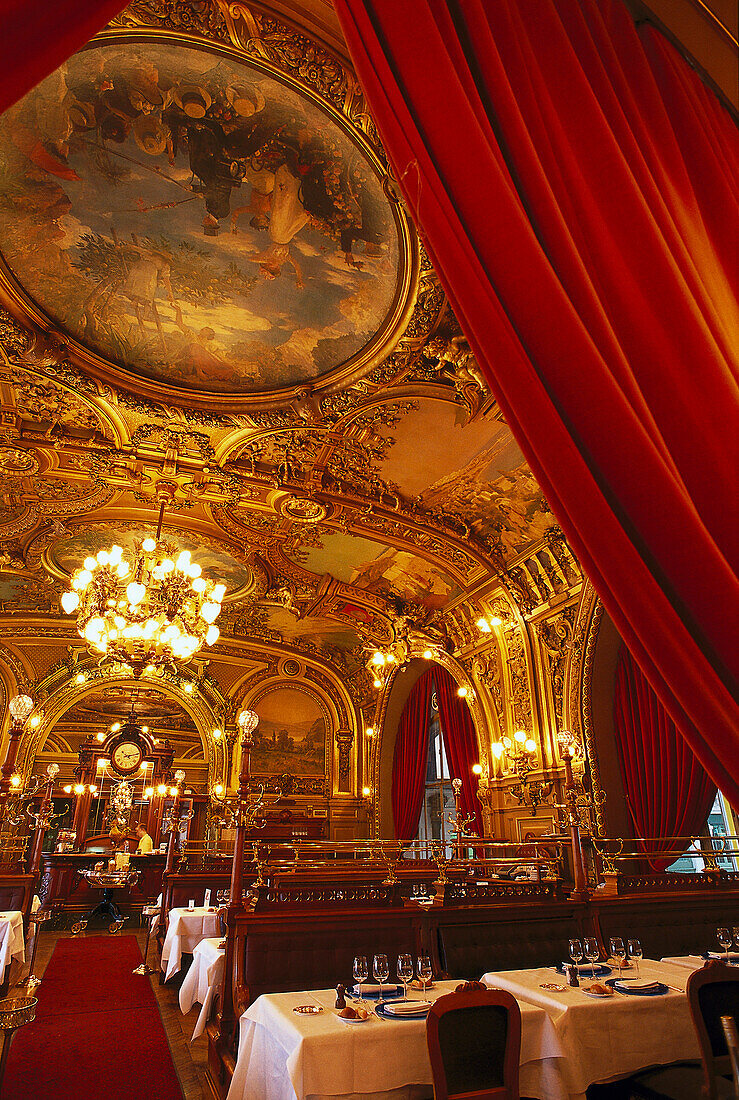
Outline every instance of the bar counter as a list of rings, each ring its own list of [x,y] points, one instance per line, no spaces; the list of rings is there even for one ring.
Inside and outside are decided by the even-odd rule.
[[[43,908],[52,912],[57,919],[89,912],[100,901],[101,891],[90,886],[79,873],[83,869],[91,868],[103,859],[106,863],[110,855],[97,852],[42,853],[41,874],[38,892]],[[115,896],[116,903],[125,915],[138,917],[143,906],[156,899],[162,889],[162,877],[166,856],[160,852],[149,855],[130,855],[130,868],[141,873],[138,882],[132,886],[117,890]]]

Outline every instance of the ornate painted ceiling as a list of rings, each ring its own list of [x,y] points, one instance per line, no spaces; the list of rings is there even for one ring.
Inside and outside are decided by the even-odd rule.
[[[366,651],[415,634],[454,649],[469,637],[483,597],[516,614],[565,597],[582,579],[577,565],[489,391],[400,201],[358,86],[339,55],[291,25],[257,9],[213,4],[134,3],[106,32],[0,119],[0,616],[7,622],[64,620],[57,601],[71,571],[88,553],[151,529],[162,494],[169,499],[164,532],[227,586],[214,661],[232,639],[247,638],[328,661],[360,696],[367,690]]]

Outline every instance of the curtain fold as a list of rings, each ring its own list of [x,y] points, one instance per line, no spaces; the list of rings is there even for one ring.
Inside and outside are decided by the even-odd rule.
[[[483,835],[482,813],[480,803],[476,796],[477,782],[472,772],[472,765],[479,762],[479,750],[474,726],[467,703],[457,695],[457,683],[447,670],[439,667],[434,672],[434,677],[442,736],[451,778],[461,778],[460,804],[464,816],[474,818],[474,829],[479,837]]]
[[[739,806],[739,710],[737,706],[739,583],[736,576],[739,421],[737,396],[739,141],[730,115],[655,30],[635,27],[621,0],[334,0],[351,54],[399,186],[455,311],[504,414],[570,543],[626,643],[688,743],[732,803]]]
[[[7,109],[84,45],[116,15],[126,6],[121,0],[56,0],[52,3],[41,4],[32,0],[0,0],[0,30],[2,34],[2,65],[0,69],[0,113]]]
[[[428,749],[431,698],[433,693],[433,671],[429,670],[422,675],[412,689],[401,714],[395,745],[393,761],[391,796],[396,840],[411,840],[416,838],[425,789]]]
[[[614,707],[614,721],[618,757],[628,808],[637,836],[647,838],[691,837],[697,835],[704,827],[716,794],[716,787],[696,758],[659,701],[626,647],[622,645],[619,654],[616,676]],[[671,856],[664,859],[651,859],[650,864],[656,871],[663,871],[677,857]],[[658,840],[646,846],[637,840],[638,847],[665,851],[671,846],[667,838],[662,843]]]

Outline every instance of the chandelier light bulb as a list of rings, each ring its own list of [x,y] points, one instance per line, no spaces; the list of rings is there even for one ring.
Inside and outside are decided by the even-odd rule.
[[[156,548],[156,542],[154,538],[148,537],[143,542],[142,546],[143,550],[149,553],[153,552]]]
[[[524,746],[526,750],[530,755],[536,752],[536,744],[534,740],[528,737],[525,742]]]
[[[164,796],[167,792],[167,787],[163,784],[159,784],[157,788],[157,792],[160,796]]]
[[[378,689],[382,687],[382,681],[379,679],[375,679],[373,683],[375,688]]]
[[[493,742],[491,745],[491,750],[495,758],[499,760],[503,753],[504,749],[504,744],[501,742]]]
[[[66,614],[70,614],[78,608],[79,604],[79,594],[75,591],[71,590],[63,593],[61,597],[61,605]]]
[[[154,792],[152,787],[149,787],[145,789],[144,795],[145,799],[150,800],[152,797]]]
[[[385,657],[381,652],[377,651],[373,654],[372,663],[379,667],[383,666],[385,663]]]
[[[520,744],[524,744],[526,740],[526,734],[524,730],[519,730],[514,733],[514,737],[516,741]]]
[[[500,617],[494,616],[489,620],[491,627],[501,626],[503,621]]]
[[[89,556],[84,559],[83,568],[90,572],[97,568],[98,563],[95,557]]]
[[[16,695],[11,700],[9,704],[9,708],[12,718],[17,722],[24,722],[32,712],[34,705],[33,700],[30,696],[24,695]]]
[[[212,624],[220,613],[221,605],[217,603],[212,603],[211,602],[203,604],[200,613],[201,616],[207,623]]]
[[[21,784],[21,777],[15,773],[11,778],[10,783],[13,788],[18,788]]]
[[[218,639],[220,635],[220,630],[215,624],[211,624],[206,635],[206,645],[212,646]]]
[[[68,795],[72,793],[72,789],[71,785],[67,785],[63,788],[63,792]]]
[[[220,784],[219,783],[218,785],[216,785],[214,789],[214,793],[219,797],[223,794],[224,787]]]
[[[482,618],[478,619],[476,624],[479,630],[483,633],[491,633],[491,625],[486,619],[481,617]]]
[[[96,736],[96,738],[99,742],[103,742],[105,740],[105,736],[106,736],[104,732],[99,732]]]
[[[466,698],[469,694],[467,686],[461,685],[457,690],[457,695],[461,698]]]
[[[433,658],[433,654],[431,650],[428,649],[424,651],[423,655],[423,659],[426,660],[430,660]]]

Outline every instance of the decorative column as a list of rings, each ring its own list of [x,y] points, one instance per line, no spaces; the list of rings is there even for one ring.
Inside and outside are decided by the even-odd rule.
[[[92,772],[91,765],[84,764],[74,770],[77,782],[73,788],[76,798],[72,829],[76,835],[76,848],[81,849],[87,834],[87,826],[93,791],[91,786]]]
[[[171,873],[173,868],[179,830],[179,811],[181,787],[185,779],[185,772],[179,769],[175,774],[176,785],[170,792],[173,796],[173,804],[168,813],[164,828],[168,827],[168,841],[166,859],[164,871],[165,875]]]
[[[244,710],[238,715],[238,724],[241,731],[241,765],[239,782],[235,845],[233,857],[229,906],[238,906],[242,905],[243,881],[243,867],[246,837],[249,820],[250,751],[253,744],[253,735],[260,720],[254,711]]]
[[[19,745],[26,720],[34,709],[34,703],[31,697],[26,695],[17,695],[10,700],[9,707],[11,722],[6,757],[0,772],[0,824],[2,821],[11,786],[11,778],[14,772]]]
[[[338,791],[342,792],[351,792],[350,755],[354,737],[352,731],[348,730],[338,730],[335,735],[338,747]]]
[[[573,864],[574,888],[570,898],[577,901],[587,900],[589,895],[580,827],[581,821],[577,802],[578,794],[573,775],[571,750],[565,750],[562,755],[565,768],[565,803],[570,831]]]
[[[34,816],[36,824],[32,845],[28,871],[32,875],[37,876],[40,868],[43,840],[53,816],[53,806],[52,795],[55,779],[60,770],[58,764],[50,764],[47,768],[46,773],[48,777],[43,797],[38,812]]]

